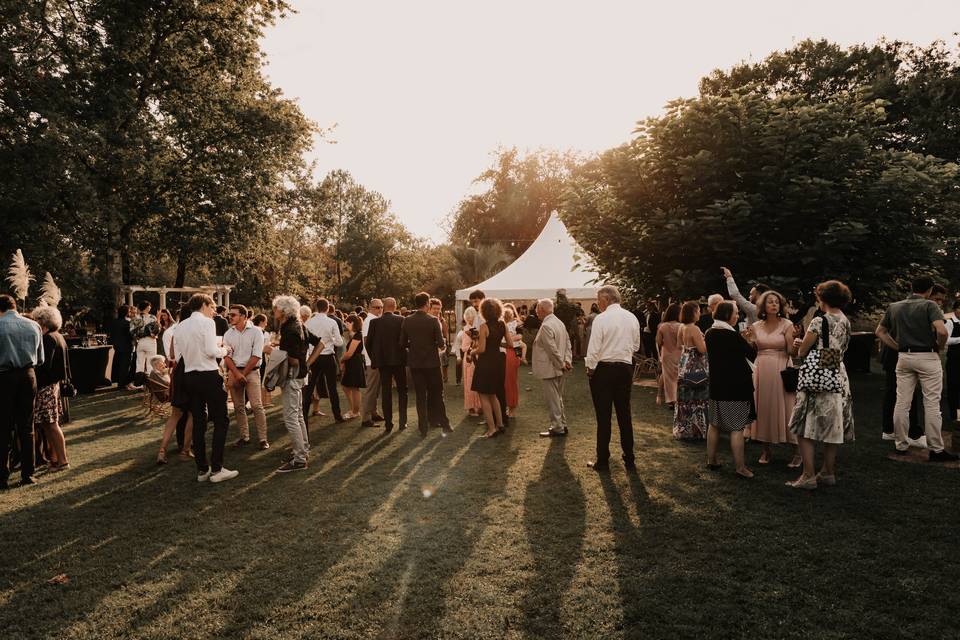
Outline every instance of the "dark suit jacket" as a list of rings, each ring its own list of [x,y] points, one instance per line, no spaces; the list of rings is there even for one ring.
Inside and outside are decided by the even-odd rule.
[[[384,312],[380,318],[372,320],[370,324],[365,346],[371,361],[371,366],[376,369],[381,367],[394,366],[403,366],[405,362],[405,351],[401,346],[400,339],[401,331],[404,319],[394,313]]]
[[[407,365],[411,368],[439,368],[440,364],[439,352],[445,345],[440,324],[436,318],[423,311],[418,311],[404,319],[401,330],[400,341],[401,347],[407,351]]]
[[[706,332],[705,339],[708,354],[710,398],[714,400],[729,401],[741,401],[754,400],[753,372],[748,362],[756,359],[756,347],[752,346],[738,332],[717,328],[712,328]]]

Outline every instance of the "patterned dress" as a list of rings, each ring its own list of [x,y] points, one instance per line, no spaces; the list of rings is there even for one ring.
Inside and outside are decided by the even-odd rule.
[[[678,387],[673,436],[681,440],[700,440],[706,437],[708,425],[709,385],[707,381],[697,384],[684,383],[686,378],[696,379],[697,375],[709,376],[707,354],[702,354],[694,347],[685,347],[680,357]]]
[[[791,432],[797,436],[817,441],[834,444],[854,441],[854,423],[852,409],[852,400],[849,381],[842,359],[839,372],[842,389],[841,392],[823,392],[817,393],[798,390],[790,428]],[[843,354],[848,349],[851,333],[851,325],[846,316],[841,313],[831,316],[829,323],[829,347],[837,349]],[[808,329],[820,336],[825,321],[824,317],[817,317],[810,321]],[[822,342],[819,338],[812,349],[820,349]]]

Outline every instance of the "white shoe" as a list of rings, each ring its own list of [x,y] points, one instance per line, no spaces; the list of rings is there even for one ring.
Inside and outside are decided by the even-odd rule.
[[[907,439],[909,446],[916,447],[922,449],[927,449],[928,447],[927,440],[925,434],[916,439]]]
[[[885,441],[893,441],[897,438],[896,437],[894,433],[889,433],[883,432],[882,435],[882,440]]]
[[[205,482],[209,480],[211,476],[211,472],[208,468],[208,471],[200,474],[198,474],[197,478],[198,482]]]
[[[239,471],[235,470],[230,470],[226,468],[221,468],[221,470],[214,474],[210,475],[209,481],[213,483],[217,483],[235,478],[239,475]]]

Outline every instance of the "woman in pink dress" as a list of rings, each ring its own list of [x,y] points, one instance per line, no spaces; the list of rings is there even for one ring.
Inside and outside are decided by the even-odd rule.
[[[661,371],[661,391],[658,397],[658,403],[664,403],[672,409],[676,403],[680,360],[683,350],[679,340],[679,330],[682,325],[679,321],[680,317],[681,305],[677,303],[672,303],[667,307],[662,321],[657,329],[656,344],[660,355]]]
[[[791,357],[795,354],[794,337],[794,326],[785,313],[786,302],[783,296],[775,291],[766,291],[757,301],[757,321],[752,326],[758,352],[754,374],[755,399],[757,418],[752,430],[752,438],[761,443],[762,451],[758,464],[769,464],[772,458],[771,445],[783,443],[797,444],[796,436],[788,430],[795,402],[795,393],[785,391],[780,372],[789,365]],[[803,463],[796,451],[789,467],[798,467]]]
[[[464,313],[465,329],[462,335],[460,348],[463,355],[463,373],[464,409],[471,415],[479,415],[481,408],[479,394],[472,390],[472,383],[475,367],[475,363],[467,355],[474,340],[471,334],[477,333],[474,326],[477,316],[477,310],[471,306],[466,309]]]

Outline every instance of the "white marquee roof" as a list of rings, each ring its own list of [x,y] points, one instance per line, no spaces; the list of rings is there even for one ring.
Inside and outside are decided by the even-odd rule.
[[[567,297],[572,300],[594,299],[599,285],[592,283],[599,278],[597,273],[581,266],[577,267],[577,256],[581,251],[555,212],[550,217],[540,235],[522,255],[500,272],[480,283],[457,291],[456,300],[467,300],[470,292],[476,289],[482,290],[486,296],[507,300],[529,300],[554,297],[558,289],[565,289]]]

